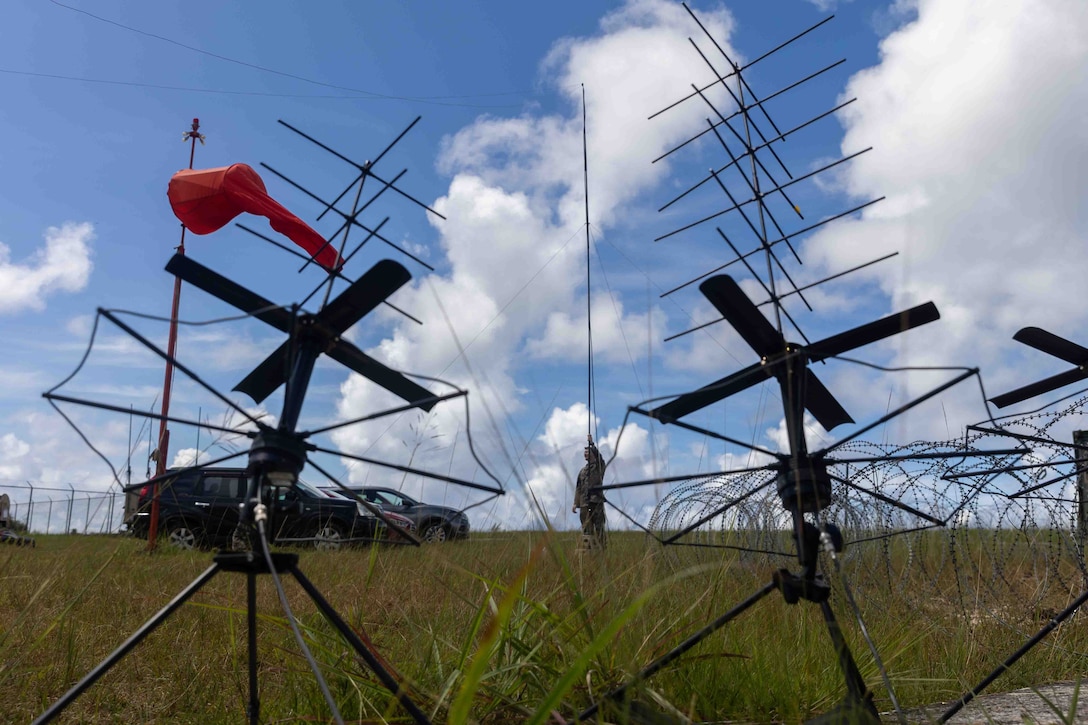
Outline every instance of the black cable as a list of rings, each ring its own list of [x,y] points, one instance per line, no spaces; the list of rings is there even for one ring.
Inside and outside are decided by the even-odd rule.
[[[288,309],[290,306],[276,305],[271,305],[266,307],[254,310],[253,312],[207,320],[193,321],[179,319],[175,321],[168,317],[117,308],[110,308],[103,311],[114,314],[125,315],[152,321],[169,323],[174,322],[179,325],[198,327],[242,320],[257,317],[262,314],[279,309]]]
[[[471,377],[474,381],[478,389],[482,388],[470,363],[453,325],[443,304],[434,287],[430,285],[437,306],[458,349],[458,358],[462,360]],[[487,403],[486,397],[481,396],[481,404],[499,441],[503,440],[500,434],[494,415]],[[516,470],[516,463],[504,445],[500,444],[499,448],[506,458],[512,470]],[[468,414],[467,401],[466,403],[466,418]]]
[[[108,465],[113,477],[113,482],[123,489],[124,485],[121,483],[119,474],[113,465],[109,460],[99,449],[94,446],[81,430],[57,405],[53,400],[48,400],[49,404],[53,407],[92,451]]]
[[[296,641],[309,665],[337,725],[344,725],[343,719],[317,663],[305,642],[298,627],[296,619],[291,610],[287,597],[268,548],[263,516],[257,515],[256,524],[260,548],[280,602],[295,637]]]
[[[831,560],[838,576],[846,599],[859,626],[860,631],[872,655],[898,719],[901,725],[907,725],[907,720],[897,698],[886,668],[866,625],[860,608],[854,596],[848,580],[832,541],[832,536],[828,531],[822,516],[817,511],[816,522],[820,531],[821,545]]]

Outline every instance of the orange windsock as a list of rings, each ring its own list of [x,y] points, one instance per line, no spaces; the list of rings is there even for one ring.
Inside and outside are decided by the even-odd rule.
[[[201,170],[180,170],[169,181],[168,196],[173,212],[189,230],[198,235],[207,234],[219,229],[243,212],[263,216],[269,219],[272,228],[286,236],[309,253],[317,263],[328,270],[338,269],[343,263],[334,247],[312,228],[268,195],[265,185],[259,175],[249,165],[238,163],[230,166]]]

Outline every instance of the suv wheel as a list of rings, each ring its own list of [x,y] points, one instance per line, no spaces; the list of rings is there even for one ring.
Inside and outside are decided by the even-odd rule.
[[[326,551],[333,551],[338,550],[342,547],[345,536],[342,526],[334,521],[330,521],[319,524],[317,530],[314,535],[314,545],[317,550]]]
[[[175,548],[183,550],[192,550],[197,548],[199,543],[200,538],[198,532],[183,521],[175,521],[169,523],[165,529],[166,539],[169,545]]]
[[[431,543],[439,543],[444,542],[450,537],[447,528],[443,523],[435,521],[436,522],[429,522],[424,528],[421,538],[424,542]]]

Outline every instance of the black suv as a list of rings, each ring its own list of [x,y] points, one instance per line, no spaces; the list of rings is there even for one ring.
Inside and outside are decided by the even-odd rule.
[[[470,530],[469,520],[462,511],[444,506],[421,503],[394,489],[379,487],[348,487],[348,489],[366,501],[378,506],[385,512],[398,514],[412,521],[420,538],[427,542],[440,542],[455,538],[467,538]],[[324,489],[337,492],[337,489]]]
[[[238,540],[239,506],[245,497],[247,480],[244,468],[200,468],[180,471],[177,476],[160,483],[158,532],[169,544],[186,549],[210,546],[236,548],[245,543]],[[273,488],[274,505],[269,506],[273,542],[279,544],[312,544],[319,549],[334,549],[345,543],[389,538],[386,524],[357,503],[330,498],[302,481],[289,488]],[[151,486],[129,487],[130,498],[126,506],[126,523],[133,535],[147,539],[150,526]],[[393,514],[386,514],[391,520],[402,521],[404,528],[412,528],[409,521]]]

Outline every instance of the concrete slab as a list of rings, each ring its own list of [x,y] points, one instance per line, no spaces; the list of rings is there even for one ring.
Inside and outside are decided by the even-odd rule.
[[[1076,723],[1088,723],[1088,681],[1070,681],[1049,684],[1002,693],[983,694],[976,698],[949,720],[949,725],[1068,725]],[[905,711],[908,721],[912,723],[933,723],[947,710],[951,703],[936,703],[925,707]],[[881,716],[887,723],[897,722],[894,713],[885,713]],[[1076,698],[1075,713],[1073,704],[1074,694]]]

